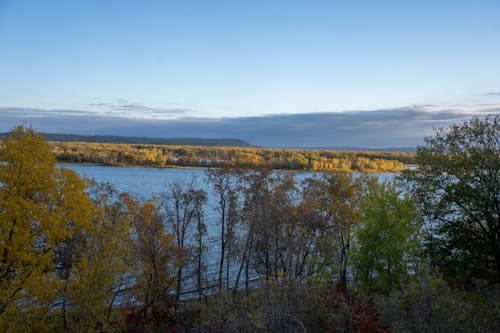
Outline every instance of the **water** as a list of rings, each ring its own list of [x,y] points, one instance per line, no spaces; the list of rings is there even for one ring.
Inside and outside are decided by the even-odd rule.
[[[127,192],[133,195],[138,195],[144,199],[149,199],[154,196],[159,196],[167,190],[167,183],[179,180],[190,181],[193,177],[203,184],[204,173],[204,169],[176,168],[161,169],[155,168],[127,167],[97,166],[91,165],[63,164],[62,166],[76,171],[79,175],[94,179],[98,182],[107,182],[114,186],[118,192]],[[208,186],[204,185],[204,190],[208,191]]]
[[[67,164],[60,165],[76,171],[79,175],[94,179],[98,182],[106,182],[112,185],[120,192],[127,192],[133,195],[138,195],[144,199],[148,199],[154,196],[159,196],[167,190],[167,184],[179,180],[184,180],[189,181],[194,178],[196,183],[210,195],[212,191],[211,187],[206,183],[205,174],[205,169],[197,168],[168,168],[164,169],[154,168],[132,167],[120,167],[89,165]],[[297,172],[296,177],[298,183],[308,177],[320,174],[316,172]],[[377,174],[380,180],[389,180],[394,178],[395,174],[388,173]]]

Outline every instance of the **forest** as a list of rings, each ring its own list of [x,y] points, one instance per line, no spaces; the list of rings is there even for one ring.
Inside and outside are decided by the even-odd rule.
[[[320,158],[342,160],[342,153],[222,148],[173,147],[103,144],[51,143],[30,128],[18,127],[3,139],[0,150],[0,327],[6,332],[500,332],[500,116],[488,116],[436,130],[412,158],[419,167],[415,170],[406,170],[393,182],[381,182],[374,175],[352,175],[353,168],[322,168],[338,172],[318,173],[298,183],[293,172],[274,172],[276,160],[286,165],[302,155],[305,170]],[[232,161],[206,169],[204,182],[210,185],[218,205],[207,206],[208,193],[193,181],[167,183],[163,195],[147,200],[118,192],[108,184],[96,183],[56,164],[58,160],[107,163],[104,159],[126,153],[141,159],[139,152],[172,159],[177,149],[210,160]],[[217,219],[218,238],[210,243],[207,237],[207,217],[211,214]],[[239,153],[252,154],[272,163],[250,164],[234,162]]]
[[[215,147],[193,146],[180,146],[145,144],[90,143],[86,142],[50,142],[51,150],[59,162],[72,163],[92,163],[104,165],[123,166],[174,167],[178,166],[201,167],[218,167],[230,165],[242,168],[268,168],[289,170],[352,172],[378,173],[389,172],[399,172],[404,169],[405,165],[415,163],[415,154],[407,152],[379,152],[359,151],[353,152],[345,151],[280,149],[245,147]]]

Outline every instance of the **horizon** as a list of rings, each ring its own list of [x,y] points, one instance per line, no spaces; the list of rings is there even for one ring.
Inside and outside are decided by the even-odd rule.
[[[255,1],[251,3],[237,3],[229,1],[199,2],[71,1],[54,1],[48,2],[0,0],[0,41],[4,47],[0,55],[2,79],[0,85],[0,131],[4,132],[19,124],[30,123],[36,130],[55,133],[160,137],[235,138],[263,147],[338,147],[345,146],[370,148],[418,146],[433,129],[478,116],[500,113],[500,44],[495,42],[500,26],[500,3],[493,1],[421,1],[413,3],[356,1],[347,3],[338,1],[291,2],[287,1]]]
[[[327,150],[350,151],[368,151],[372,149],[376,151],[399,152],[413,152],[418,148],[413,146],[401,147],[380,147],[376,148],[345,146],[329,146],[291,147],[269,146],[265,147],[253,145],[244,140],[226,137],[212,138],[191,137],[173,138],[134,136],[108,135],[98,134],[87,134],[89,135],[66,133],[52,133],[39,131],[39,133],[46,137],[46,140],[50,142],[75,142],[98,143],[137,144],[166,145],[164,146],[194,146],[217,147],[252,148],[269,149],[302,150]],[[4,135],[9,135],[13,131],[0,132],[0,140]],[[180,142],[187,142],[192,141],[191,143],[177,143]],[[216,143],[218,141],[224,142],[222,144]]]

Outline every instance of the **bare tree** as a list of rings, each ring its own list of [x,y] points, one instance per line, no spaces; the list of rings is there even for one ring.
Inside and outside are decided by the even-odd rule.
[[[195,238],[195,252],[196,267],[195,269],[198,297],[200,301],[203,295],[204,286],[204,282],[205,282],[203,277],[206,272],[206,266],[205,261],[203,255],[206,249],[206,246],[204,240],[206,236],[207,232],[206,224],[204,222],[204,213],[203,206],[207,201],[207,195],[205,191],[197,189],[199,190],[194,190],[190,193],[193,197],[194,203],[196,225]]]
[[[218,288],[220,292],[223,288],[224,272],[224,265],[226,265],[225,276],[226,274],[226,290],[229,290],[230,286],[229,275],[230,265],[231,245],[234,240],[234,232],[237,221],[237,212],[239,192],[239,183],[236,170],[228,167],[217,169],[208,169],[206,174],[208,182],[212,184],[217,200],[217,204],[214,208],[219,217],[220,235],[220,250],[218,274]]]
[[[190,229],[192,221],[196,220],[199,224],[201,222],[203,203],[206,199],[206,193],[202,190],[194,189],[194,179],[189,182],[184,182],[178,181],[167,184],[167,192],[162,195],[164,212],[167,226],[174,234],[177,247],[181,253],[181,257],[177,269],[177,275],[176,298],[178,302],[182,291],[183,277],[184,268],[190,263],[192,248],[191,238],[192,234]]]

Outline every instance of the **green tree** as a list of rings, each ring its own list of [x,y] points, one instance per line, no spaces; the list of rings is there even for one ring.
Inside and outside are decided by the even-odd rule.
[[[361,285],[369,289],[381,290],[395,286],[407,275],[410,269],[415,269],[415,262],[419,229],[420,225],[415,203],[407,196],[401,197],[401,193],[396,188],[396,183],[372,183],[366,196],[361,203],[360,214],[360,222],[356,229],[354,252],[354,267],[355,273]]]
[[[469,121],[436,130],[433,136],[425,138],[425,145],[417,149],[417,162],[419,167],[416,171],[407,173],[406,178],[412,186],[414,192],[419,194],[419,204],[426,217],[428,233],[428,249],[433,263],[442,268],[445,273],[460,279],[466,279],[476,276],[500,280],[500,115],[492,115],[485,117],[474,117]]]
[[[56,260],[55,253],[64,240],[70,238],[74,229],[88,221],[91,214],[91,202],[85,191],[86,185],[73,171],[56,167],[56,160],[51,154],[46,140],[30,128],[16,127],[9,136],[4,137],[0,150],[0,325],[5,331],[42,330],[42,320],[52,306],[56,296],[55,291],[59,282],[55,275]]]

